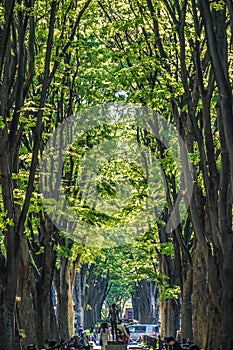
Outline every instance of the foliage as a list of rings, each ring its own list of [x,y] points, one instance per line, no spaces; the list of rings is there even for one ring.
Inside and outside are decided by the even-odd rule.
[[[107,303],[121,296],[121,304],[126,301],[134,287],[141,279],[156,280],[161,284],[161,299],[177,296],[186,277],[185,266],[191,266],[192,258],[190,254],[199,245],[209,275],[212,270],[209,290],[218,288],[218,295],[222,294],[226,278],[221,278],[226,271],[231,252],[232,214],[232,128],[232,103],[226,104],[225,99],[233,99],[230,75],[232,68],[232,9],[228,1],[184,1],[111,1],[105,0],[97,2],[68,0],[47,2],[46,1],[3,2],[0,6],[0,35],[1,39],[0,62],[0,186],[0,252],[8,263],[1,266],[7,283],[12,283],[6,269],[11,265],[11,272],[22,258],[20,245],[25,233],[34,268],[41,265],[46,250],[45,235],[48,213],[63,218],[64,209],[56,198],[50,199],[50,209],[44,208],[39,186],[40,169],[38,165],[49,138],[65,120],[93,106],[116,102],[129,102],[139,106],[147,106],[163,116],[169,125],[174,125],[186,143],[193,170],[194,197],[188,201],[186,196],[187,188],[182,188],[180,178],[188,186],[183,168],[186,159],[180,157],[180,149],[175,139],[159,128],[159,139],[152,128],[145,129],[123,123],[98,125],[98,117],[82,114],[93,122],[92,127],[79,134],[72,146],[48,162],[48,170],[54,176],[46,188],[46,192],[62,191],[73,220],[67,230],[49,223],[49,231],[57,260],[63,258],[75,262],[81,255],[81,262],[96,263],[96,273],[109,274],[110,289]],[[180,225],[171,233],[166,231],[166,225],[178,197],[183,199],[179,205]],[[152,202],[148,202],[150,187],[146,170],[155,160],[161,172],[153,172],[153,190],[156,194]],[[164,259],[181,268],[178,272],[179,283],[161,271]],[[9,309],[14,304],[19,275],[15,269],[14,285],[2,289],[12,291]],[[62,183],[58,185],[55,162],[63,157]],[[221,315],[221,306],[210,293],[212,305]],[[146,148],[144,163],[139,163],[139,153]],[[142,210],[149,205],[151,210],[147,217]],[[109,148],[114,151],[111,158],[106,157]],[[138,236],[133,229],[140,231],[142,225],[145,230]],[[170,147],[164,147],[163,140],[168,140]],[[190,205],[188,212],[182,202]],[[82,222],[75,232],[76,222]],[[121,152],[115,145],[121,144]],[[224,262],[225,270],[219,267]]]

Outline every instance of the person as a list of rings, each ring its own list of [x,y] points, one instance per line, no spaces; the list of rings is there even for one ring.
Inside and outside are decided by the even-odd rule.
[[[99,328],[95,328],[94,331],[93,335],[95,339],[95,343],[97,343],[98,333],[101,331],[97,329]]]
[[[129,333],[128,333],[126,328],[123,322],[121,321],[123,320],[119,320],[118,324],[117,325],[117,332],[118,338],[117,336],[118,341],[122,341],[123,342],[128,343],[129,335]]]
[[[107,323],[105,322],[106,323],[102,323],[100,330],[100,340],[101,350],[106,350],[106,346],[108,345],[108,341],[110,340],[110,331]]]
[[[71,350],[75,350],[76,348],[75,336],[71,337],[68,343],[68,349]]]
[[[188,349],[189,350],[200,350],[199,346],[198,346],[195,344],[191,345]]]
[[[81,323],[79,323],[77,329],[76,328],[76,332],[78,336],[78,337],[82,337],[81,336],[84,331],[84,330]]]
[[[171,350],[181,350],[183,349],[181,345],[176,341],[175,342],[175,338],[171,336],[167,337],[165,337],[164,340],[165,346],[166,344],[166,349]]]
[[[81,335],[81,337],[79,339],[80,344],[82,349],[89,350],[90,350],[90,346],[85,330]]]

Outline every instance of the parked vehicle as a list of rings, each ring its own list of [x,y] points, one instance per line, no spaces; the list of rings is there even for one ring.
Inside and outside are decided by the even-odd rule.
[[[129,344],[134,345],[136,345],[142,343],[143,337],[143,336],[147,335],[145,336],[157,337],[159,334],[159,325],[147,324],[135,324],[133,325],[129,325],[128,328],[130,332],[130,335]]]

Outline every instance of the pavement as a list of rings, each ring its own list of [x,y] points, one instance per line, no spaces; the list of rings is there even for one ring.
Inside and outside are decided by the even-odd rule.
[[[134,350],[142,348],[142,346],[138,345],[128,345],[127,348],[129,350],[130,349]],[[93,350],[101,350],[101,346],[99,345],[93,344]]]

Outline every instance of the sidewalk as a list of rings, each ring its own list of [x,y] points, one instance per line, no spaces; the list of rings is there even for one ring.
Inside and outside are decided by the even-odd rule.
[[[127,345],[127,349],[130,350],[128,349],[133,349],[131,350],[136,349],[134,350],[139,349],[143,347],[139,345]],[[93,344],[93,350],[101,350],[101,346],[99,345],[97,345]]]

